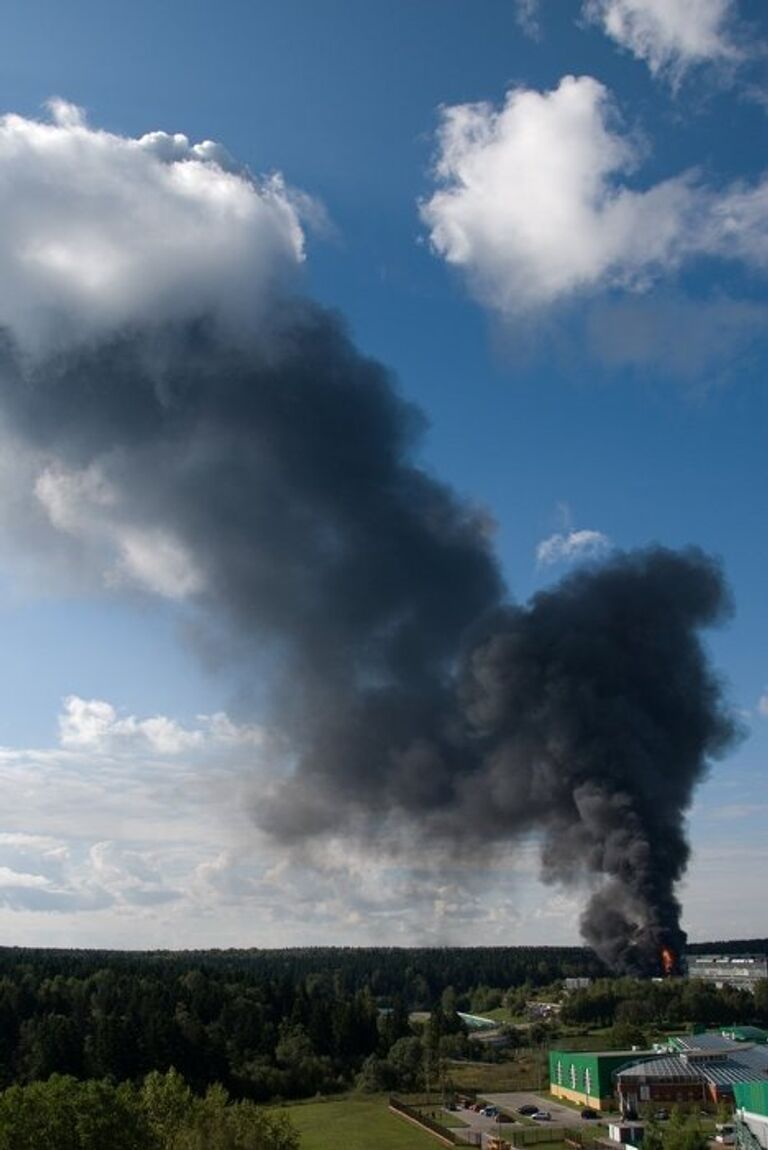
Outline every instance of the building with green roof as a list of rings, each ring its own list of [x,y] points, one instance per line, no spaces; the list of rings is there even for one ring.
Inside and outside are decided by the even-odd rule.
[[[727,1028],[723,1028],[720,1033],[725,1037],[729,1038],[734,1041],[764,1044],[768,1043],[768,1031],[758,1027],[748,1025],[734,1026]]]
[[[634,1050],[599,1052],[580,1052],[553,1050],[549,1054],[550,1091],[554,1096],[600,1110],[610,1110],[616,1107],[614,1077],[617,1071],[641,1059],[653,1057],[654,1052]]]

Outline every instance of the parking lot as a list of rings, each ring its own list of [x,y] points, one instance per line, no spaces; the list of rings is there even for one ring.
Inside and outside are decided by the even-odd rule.
[[[595,1119],[583,1119],[579,1109],[572,1109],[559,1103],[551,1096],[543,1092],[539,1094],[529,1091],[525,1092],[508,1092],[483,1095],[487,1102],[509,1113],[517,1113],[520,1107],[526,1105],[535,1105],[541,1110],[549,1112],[552,1124],[572,1127],[587,1126],[595,1126]]]

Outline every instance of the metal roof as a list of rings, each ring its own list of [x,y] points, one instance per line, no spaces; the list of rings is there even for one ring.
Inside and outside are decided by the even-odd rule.
[[[762,1071],[768,1075],[768,1047],[762,1046],[746,1047],[742,1044],[741,1049],[734,1051],[729,1055],[729,1059],[744,1066]]]
[[[638,1078],[672,1078],[687,1081],[701,1081],[701,1074],[698,1069],[690,1065],[680,1056],[668,1055],[636,1064],[618,1071],[616,1077],[622,1079],[627,1077]]]
[[[618,1071],[615,1076],[617,1080],[638,1079],[645,1080],[652,1079],[685,1082],[706,1081],[717,1086],[728,1086],[743,1082],[763,1081],[768,1075],[768,1052],[764,1054],[763,1050],[742,1050],[739,1057],[735,1057],[729,1052],[728,1056],[707,1061],[690,1061],[684,1054],[663,1056],[650,1060],[642,1061]],[[755,1054],[759,1057],[748,1057]]]
[[[732,1085],[738,1082],[754,1082],[758,1073],[752,1068],[740,1064],[731,1059],[719,1063],[703,1065],[701,1069],[702,1076],[708,1081],[716,1085]]]
[[[687,1035],[675,1035],[670,1038],[670,1044],[682,1051],[715,1051],[730,1052],[734,1050],[743,1049],[743,1043],[738,1043],[718,1033],[704,1032],[699,1034]]]

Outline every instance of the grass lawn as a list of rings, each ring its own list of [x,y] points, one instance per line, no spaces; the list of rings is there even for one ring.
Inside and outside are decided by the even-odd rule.
[[[475,1090],[481,1093],[523,1090],[540,1090],[545,1092],[549,1089],[543,1057],[537,1067],[535,1057],[521,1052],[511,1061],[496,1063],[488,1063],[464,1061],[450,1061],[447,1066],[447,1077],[458,1090]]]
[[[369,1097],[297,1104],[286,1107],[291,1120],[301,1135],[301,1150],[375,1150],[435,1150],[441,1145],[428,1134],[388,1111],[386,1096]]]

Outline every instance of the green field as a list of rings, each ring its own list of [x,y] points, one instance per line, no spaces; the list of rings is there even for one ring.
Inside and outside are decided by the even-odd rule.
[[[441,1144],[403,1119],[388,1112],[386,1096],[371,1097],[298,1104],[286,1108],[294,1125],[300,1132],[302,1150],[371,1150],[372,1146],[379,1150],[436,1150]]]
[[[542,1055],[538,1056],[538,1065],[536,1057],[520,1051],[511,1062],[489,1063],[465,1061],[448,1061],[446,1069],[447,1077],[452,1085],[460,1091],[501,1092],[530,1089],[548,1091],[548,1083],[545,1063]]]

